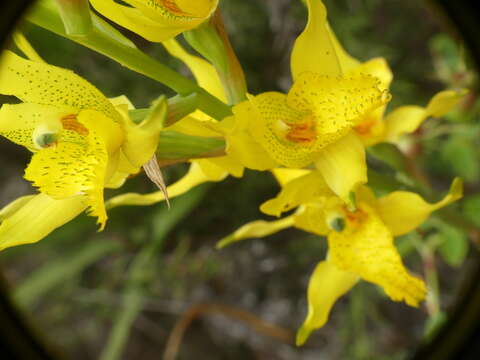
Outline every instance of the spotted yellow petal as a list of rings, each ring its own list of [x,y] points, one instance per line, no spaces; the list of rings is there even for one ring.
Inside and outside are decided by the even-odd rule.
[[[46,134],[54,135],[62,130],[61,119],[71,113],[70,107],[56,107],[49,105],[42,105],[26,103],[12,105],[4,104],[0,110],[0,135],[19,145],[23,146],[32,151],[38,150]]]
[[[339,269],[356,274],[366,281],[379,285],[393,301],[405,301],[409,306],[415,306],[426,297],[426,286],[422,280],[410,274],[403,264],[400,256],[394,245],[392,234],[389,229],[382,221],[373,208],[364,203],[360,203],[356,212],[349,212],[346,217],[346,225],[343,231],[331,231],[328,237],[330,259]]]
[[[463,196],[463,185],[460,179],[456,178],[453,182],[447,195],[440,201],[432,204],[428,203],[417,194],[405,191],[396,191],[385,196],[379,199],[377,203],[378,214],[394,236],[398,236],[409,232],[421,225],[429,216],[432,212],[450,204]]]
[[[250,238],[259,238],[267,236],[275,233],[289,227],[293,226],[294,222],[293,216],[289,216],[276,221],[270,221],[258,220],[245,224],[230,235],[224,238],[217,243],[216,247],[220,249],[235,242]]]
[[[61,108],[70,107],[78,110],[87,109],[96,110],[103,113],[110,118],[116,121],[120,121],[120,116],[108,99],[96,88],[87,81],[71,71],[47,64],[28,60],[20,57],[10,51],[4,51],[0,60],[0,94],[15,96],[24,102],[45,105],[53,105]]]
[[[136,33],[150,41],[157,42],[161,42],[174,37],[182,32],[193,28],[199,25],[209,17],[216,8],[219,0],[198,0],[194,1],[176,0],[154,0],[150,1],[132,0],[127,0],[124,2],[132,6],[127,6],[117,3],[113,0],[90,0],[91,4],[98,12],[120,25]]]
[[[55,199],[65,199],[77,195],[87,195],[89,210],[92,216],[97,217],[102,230],[107,218],[103,201],[103,190],[106,180],[108,163],[110,155],[117,149],[122,140],[122,133],[119,125],[100,112],[86,110],[61,119],[63,129],[58,134],[57,141],[44,147],[34,154],[31,161],[25,171],[25,178],[30,181],[43,193]]]
[[[321,328],[327,322],[329,314],[336,301],[353,287],[357,283],[359,278],[356,274],[340,270],[331,261],[322,261],[316,267],[309,281],[307,296],[308,302],[308,313],[300,329],[298,330],[296,338],[296,345],[300,346],[304,344],[313,330]]]
[[[352,131],[338,141],[323,149],[316,161],[315,165],[321,173],[326,182],[332,190],[335,193],[345,201],[349,202],[350,193],[355,190],[360,185],[367,182],[367,170],[364,145]]]
[[[37,242],[46,236],[54,230],[77,216],[88,206],[86,200],[85,196],[75,196],[67,199],[59,200],[55,200],[45,194],[38,194],[23,202],[22,206],[18,208],[12,213],[2,219],[0,226],[0,250],[10,247],[25,244]]]
[[[334,42],[331,37],[331,33],[328,26],[326,17],[327,13],[325,6],[321,0],[306,0],[308,11],[308,21],[304,30],[296,40],[291,55],[291,69],[293,78],[295,81],[302,72],[312,72],[323,75],[340,75],[342,72],[336,51]]]
[[[203,167],[199,165],[197,161],[193,161],[187,174],[178,181],[167,187],[167,191],[169,198],[173,198],[187,192],[194,187],[203,183],[211,181],[222,181],[227,175],[226,171],[221,172],[217,170],[210,169],[207,173],[204,172],[208,165],[203,164]],[[143,206],[155,204],[165,200],[164,193],[161,191],[157,191],[149,194],[127,193],[113,197],[106,202],[106,207],[109,209],[119,206],[131,205],[136,206]]]
[[[312,172],[288,182],[276,197],[265,202],[260,206],[260,210],[266,214],[275,216],[279,216],[283,213],[297,207],[302,204],[312,201],[319,196],[332,196],[333,194],[325,182],[321,174],[317,171],[312,171]]]

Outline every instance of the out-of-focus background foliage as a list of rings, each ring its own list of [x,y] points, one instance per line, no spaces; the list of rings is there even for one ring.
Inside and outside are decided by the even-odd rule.
[[[404,144],[418,177],[437,199],[454,176],[461,176],[466,182],[466,197],[442,216],[432,218],[418,231],[396,240],[409,268],[426,278],[433,294],[418,310],[389,301],[377,287],[362,281],[334,307],[329,324],[314,334],[304,347],[296,348],[288,342],[306,314],[306,288],[308,278],[316,263],[326,255],[325,239],[295,230],[287,230],[269,238],[246,241],[221,251],[214,250],[215,242],[247,221],[264,217],[257,206],[278,191],[271,175],[247,172],[243,179],[230,178],[219,184],[202,186],[174,201],[170,212],[163,203],[149,207],[125,207],[111,210],[106,231],[97,234],[94,219],[82,215],[37,244],[9,249],[0,253],[0,265],[12,289],[12,296],[40,332],[72,359],[159,359],[175,324],[194,305],[192,321],[183,338],[179,354],[179,359],[402,359],[422,341],[426,341],[444,320],[469,261],[469,252],[477,251],[479,237],[474,225],[480,226],[479,161],[479,103],[474,85],[475,78],[464,58],[464,51],[436,14],[417,1],[345,0],[325,0],[331,24],[338,37],[350,53],[361,60],[384,55],[394,72],[391,107],[407,104],[425,105],[433,94],[445,88],[469,87],[470,93],[465,102],[447,117],[429,121]],[[290,85],[289,56],[293,42],[305,24],[306,11],[299,0],[222,0],[222,8],[231,39],[247,75],[250,93],[272,90],[287,91]],[[145,107],[162,92],[171,95],[168,89],[153,81],[123,68],[109,59],[41,29],[25,26],[24,31],[37,50],[49,63],[72,69],[89,80],[109,96],[126,94],[137,107]],[[29,154],[0,138],[0,206],[34,190],[21,178]],[[160,45],[150,44],[134,35],[129,34],[146,52],[186,73],[177,61],[168,58]],[[149,192],[155,190],[143,174],[128,181],[121,191]],[[164,169],[168,184],[177,179],[187,170],[185,163]],[[272,325],[261,333],[254,329],[260,319]],[[225,306],[212,311],[212,303]]]

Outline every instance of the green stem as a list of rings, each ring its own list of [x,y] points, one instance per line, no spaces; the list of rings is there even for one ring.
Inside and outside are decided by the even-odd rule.
[[[55,0],[61,17],[64,24],[66,33],[72,36],[86,36],[92,29],[92,25],[91,14],[88,0]]]
[[[92,31],[85,36],[81,37],[68,35],[65,31],[64,25],[54,4],[51,0],[42,0],[27,14],[26,19],[32,23],[59,35],[67,38],[113,59],[122,65],[132,70],[162,83],[169,87],[179,94],[185,96],[195,93],[199,93],[199,108],[209,115],[219,120],[232,114],[230,107],[201,88],[191,80],[179,74],[140,51],[135,45],[114,29],[106,22],[94,15],[92,17],[94,27]]]

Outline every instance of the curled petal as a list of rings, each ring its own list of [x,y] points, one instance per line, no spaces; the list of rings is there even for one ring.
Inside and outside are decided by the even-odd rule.
[[[331,231],[328,237],[330,259],[339,269],[356,274],[365,280],[376,284],[382,287],[387,295],[394,301],[405,301],[408,305],[416,307],[426,296],[426,287],[424,282],[420,279],[411,275],[404,266],[400,256],[394,245],[392,234],[374,210],[365,203],[360,203],[356,212],[350,212],[347,216],[347,224],[343,231]]]
[[[165,120],[167,115],[167,103],[165,98],[161,97],[153,104],[149,114],[141,123],[137,124],[132,121],[128,116],[122,119],[125,130],[125,139],[121,145],[123,153],[133,166],[139,168],[148,162],[152,157],[157,149],[161,130],[163,129]]]
[[[125,2],[133,7],[119,4],[112,0],[90,0],[91,4],[98,12],[120,25],[136,33],[150,41],[157,42],[161,42],[174,37],[182,32],[193,28],[199,25],[209,17],[215,10],[219,0],[198,0],[194,1],[180,0],[155,0],[151,1],[133,0],[125,0]]]
[[[316,161],[316,166],[331,189],[335,193],[345,201],[350,202],[350,193],[355,190],[360,185],[367,182],[367,169],[365,155],[365,150],[363,145],[357,136],[352,131],[338,141],[323,149]]]
[[[293,216],[289,216],[282,219],[275,221],[270,222],[262,220],[258,220],[248,223],[244,225],[238,229],[232,234],[224,238],[217,243],[216,247],[219,249],[231,244],[245,239],[252,238],[258,238],[267,236],[275,233],[289,227],[293,226],[294,222]]]
[[[313,330],[320,328],[327,322],[330,311],[337,300],[354,286],[358,282],[359,278],[356,274],[340,270],[331,261],[322,261],[316,267],[309,281],[307,296],[308,300],[308,314],[303,324],[297,333],[296,341],[296,345],[300,346],[304,344]]]
[[[294,180],[295,179],[305,175],[309,173],[312,170],[303,169],[299,169],[279,168],[275,168],[277,169],[272,169],[271,171],[275,178],[282,187],[288,183],[289,182]]]
[[[22,203],[16,210],[6,215],[0,225],[0,250],[10,247],[25,244],[37,242],[62,225],[71,220],[84,211],[87,206],[86,196],[76,196],[66,199],[60,200],[56,200],[44,194],[39,194],[29,198],[23,198]]]
[[[329,188],[318,171],[312,171],[312,172],[291,181],[284,186],[283,186],[281,191],[276,197],[265,202],[260,206],[260,210],[266,214],[275,216],[279,216],[284,212],[288,211],[300,205],[311,201],[320,196],[331,196],[333,195]]]
[[[406,234],[419,226],[427,219],[432,212],[445,206],[459,199],[463,196],[463,185],[461,179],[456,178],[452,183],[448,194],[439,202],[432,204],[428,203],[417,194],[411,192],[401,191],[396,191],[378,199],[377,206],[378,214],[394,236]]]
[[[454,90],[447,90],[438,93],[431,99],[427,107],[414,106],[410,105],[400,107],[389,113],[385,119],[386,128],[384,137],[385,141],[394,142],[398,141],[400,137],[405,134],[412,133],[430,116],[439,117],[444,115],[453,109],[461,100],[467,92],[466,90],[452,91]]]

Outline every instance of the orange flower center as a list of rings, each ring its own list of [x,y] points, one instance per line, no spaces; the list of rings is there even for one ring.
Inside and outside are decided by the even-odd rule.
[[[286,134],[286,139],[290,141],[302,144],[309,144],[317,139],[317,135],[315,129],[315,123],[312,118],[302,123],[287,124],[289,128]]]
[[[368,135],[372,132],[372,128],[375,126],[376,122],[374,118],[367,118],[367,119],[361,122],[361,123],[354,127],[354,129],[359,135],[363,136]]]
[[[192,15],[185,12],[178,7],[175,0],[155,0],[158,4],[164,7],[169,11],[174,14],[178,16],[187,16]]]
[[[75,132],[79,134],[79,135],[86,136],[89,134],[89,130],[82,124],[77,121],[77,119],[76,114],[70,114],[61,118],[62,125],[65,130],[70,130]]]

